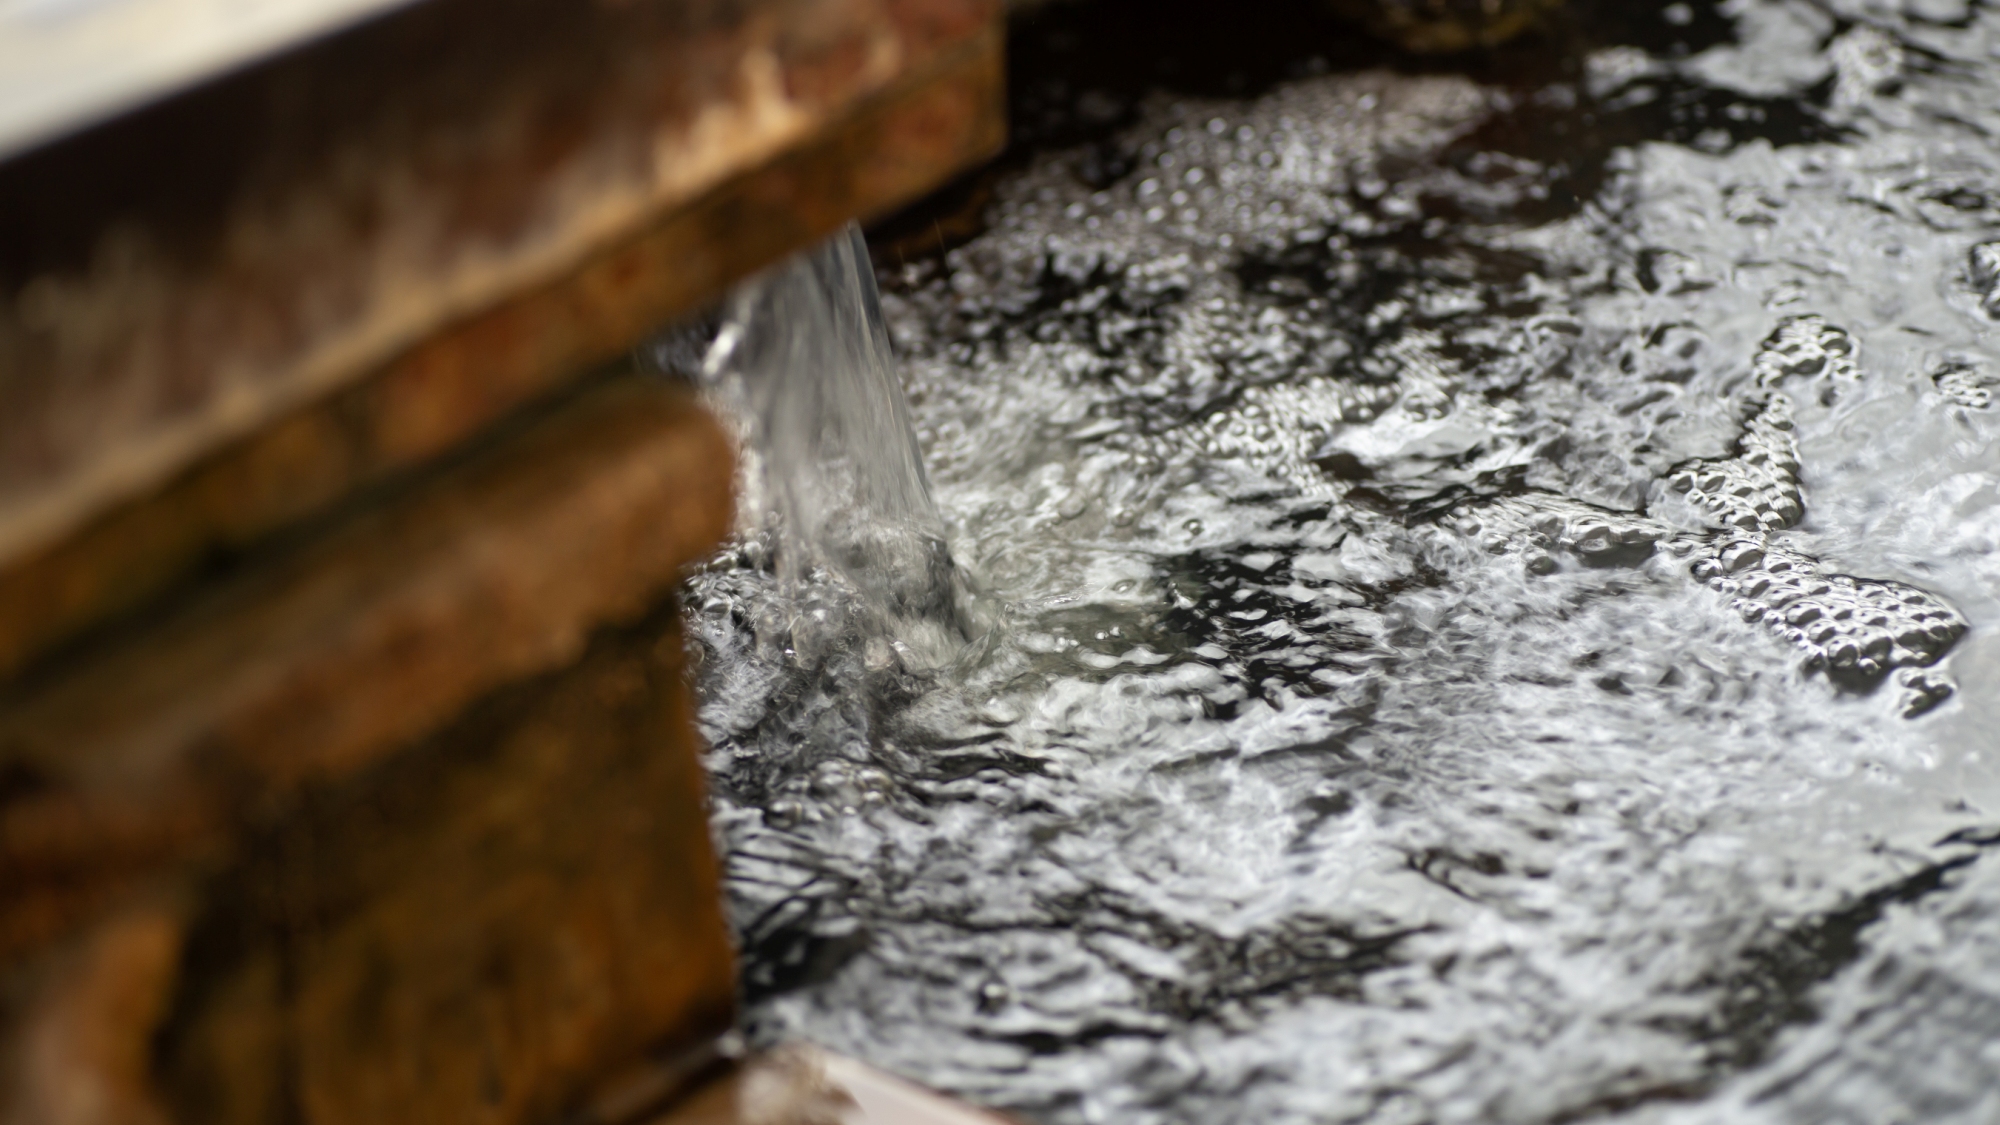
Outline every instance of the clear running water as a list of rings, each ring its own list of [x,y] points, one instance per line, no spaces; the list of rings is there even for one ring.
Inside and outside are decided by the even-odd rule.
[[[733,295],[700,362],[700,375],[743,425],[747,458],[744,531],[793,596],[823,601],[863,643],[877,642],[877,658],[930,669],[950,658],[963,640],[957,584],[887,334],[872,268],[860,228],[852,225],[826,244],[751,281]]]
[[[1037,1122],[1987,1122],[2000,1112],[2000,762],[2000,420],[1989,400],[2000,362],[2000,12],[1960,0],[1732,0],[1726,5],[1582,5],[1566,46],[1531,45],[1462,74],[1356,69],[1302,45],[1286,80],[1211,99],[1165,92],[1130,103],[1083,80],[1022,95],[1068,112],[998,182],[981,236],[885,274],[883,303],[964,595],[949,661],[922,660],[870,631],[866,594],[830,567],[786,572],[759,535],[716,560],[690,587],[712,773],[755,1035],[806,1037]],[[1089,56],[1086,20],[1050,8],[1054,37]]]

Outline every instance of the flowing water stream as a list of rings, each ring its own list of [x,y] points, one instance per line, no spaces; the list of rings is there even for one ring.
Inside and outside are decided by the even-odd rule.
[[[1213,90],[1155,74],[1119,86],[1117,53],[1090,35],[1137,9],[1108,0],[1092,15],[1049,9],[1039,48],[1084,61],[1018,100],[1019,148],[969,242],[884,270],[879,305],[851,236],[745,290],[706,355],[766,456],[745,534],[688,591],[717,810],[755,1037],[804,1036],[1034,1122],[1987,1122],[2000,1112],[2000,527],[2000,11],[1963,0],[1732,0],[1722,5],[1579,4],[1567,36],[1454,71],[1369,68],[1274,25],[1281,63],[1231,70],[1236,31],[1216,31]]]

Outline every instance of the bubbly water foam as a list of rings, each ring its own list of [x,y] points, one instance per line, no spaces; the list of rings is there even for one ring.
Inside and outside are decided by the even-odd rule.
[[[911,446],[866,309],[866,260],[853,238],[746,295],[718,367],[735,371],[772,466],[770,508],[804,532],[805,554],[747,535],[689,586],[715,801],[754,1034],[806,1036],[1038,1122],[1990,1121],[2000,1107],[2000,868],[1987,855],[2000,830],[2000,423],[1988,389],[1999,380],[2000,15],[1949,0],[1728,3],[1589,7],[1568,64],[1464,76],[1301,67],[1291,81],[1239,97],[1107,101],[1086,84],[1060,92],[1104,132],[1037,151],[998,182],[982,236],[885,274],[882,305],[910,397]],[[923,652],[883,616],[952,621]],[[915,447],[925,451],[938,516],[925,509]]]

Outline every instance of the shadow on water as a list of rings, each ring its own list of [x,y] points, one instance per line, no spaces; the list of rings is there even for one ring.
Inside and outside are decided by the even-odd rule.
[[[1320,0],[1273,0],[1235,18],[1218,18],[1213,6],[1194,0],[1095,0],[1089,3],[1048,3],[1015,17],[1009,36],[1009,144],[1005,154],[870,229],[878,264],[900,265],[945,252],[979,234],[995,180],[1043,153],[1060,151],[1076,179],[1097,191],[1131,176],[1144,158],[1119,136],[1137,122],[1144,99],[1162,94],[1209,98],[1250,98],[1287,81],[1384,67],[1402,74],[1465,74],[1508,93],[1513,105],[1455,147],[1446,161],[1469,180],[1497,188],[1513,221],[1547,221],[1591,199],[1603,182],[1605,157],[1620,146],[1651,139],[1727,148],[1759,137],[1781,145],[1839,137],[1820,112],[1831,87],[1825,83],[1796,97],[1759,98],[1718,90],[1668,75],[1653,75],[1611,91],[1593,92],[1583,63],[1592,51],[1627,45],[1673,60],[1734,41],[1734,25],[1711,3],[1682,4],[1685,20],[1662,20],[1657,5],[1575,0],[1563,14],[1504,47],[1440,58],[1411,54],[1363,34]],[[1453,218],[1462,200],[1440,200],[1442,217]]]

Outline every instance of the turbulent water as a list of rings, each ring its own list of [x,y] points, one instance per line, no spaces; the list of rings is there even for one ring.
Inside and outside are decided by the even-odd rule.
[[[782,624],[795,651],[809,630],[830,646],[875,643],[875,660],[929,668],[949,659],[963,640],[957,582],[893,357],[862,232],[853,225],[824,245],[751,281],[730,299],[696,363],[690,345],[710,336],[709,325],[692,326],[662,342],[661,367],[690,367],[740,425],[747,462],[741,503],[744,540],[757,564],[767,566],[797,603],[777,610],[791,616],[836,615],[830,630]]]
[[[935,592],[942,551],[871,548],[822,566],[771,534],[753,534],[694,579],[688,601],[753,1034],[807,1037],[1036,1122],[1986,1122],[2000,1119],[2000,680],[2000,265],[2000,12],[1956,0],[1735,0],[1721,7],[1631,5],[1577,33],[1564,65],[1452,75],[1308,64],[1263,90],[1217,100],[1162,93],[1122,108],[1082,87],[1063,94],[1102,134],[1038,147],[1000,179],[978,238],[885,274],[883,299],[956,577],[952,596],[903,612],[949,621],[950,642],[928,657],[883,630],[868,559]]]

